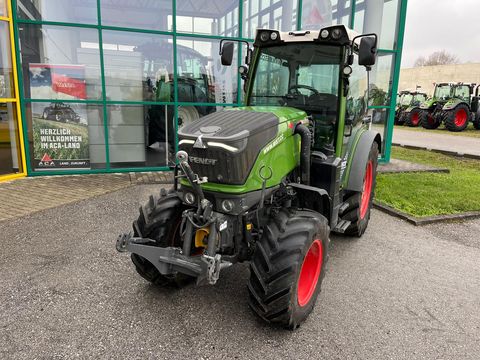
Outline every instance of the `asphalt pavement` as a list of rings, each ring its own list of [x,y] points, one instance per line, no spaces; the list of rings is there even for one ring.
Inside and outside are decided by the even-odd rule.
[[[431,150],[436,150],[453,153],[461,156],[465,155],[469,155],[476,158],[480,158],[480,138],[457,135],[453,136],[447,131],[443,131],[441,132],[436,130],[426,131],[414,131],[395,127],[394,129],[392,142],[396,145],[409,146]]]
[[[98,197],[42,211],[17,219],[0,222],[0,305],[0,359],[69,359],[73,358],[118,359],[281,359],[479,359],[480,348],[480,220],[462,223],[416,227],[374,210],[369,228],[362,239],[333,237],[326,278],[315,309],[308,320],[295,332],[270,327],[257,319],[247,306],[247,290],[248,266],[242,264],[226,269],[215,287],[188,287],[178,290],[160,289],[150,285],[136,274],[128,256],[115,251],[115,238],[118,233],[129,230],[139,205],[159,186],[144,185],[130,187]]]

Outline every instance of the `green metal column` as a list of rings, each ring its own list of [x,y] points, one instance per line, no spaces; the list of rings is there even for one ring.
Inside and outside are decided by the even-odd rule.
[[[393,81],[391,92],[391,101],[388,121],[387,124],[387,130],[385,136],[385,143],[384,161],[389,163],[391,156],[391,150],[394,126],[394,120],[396,100],[398,89],[400,73],[405,28],[408,0],[401,0],[397,34],[397,43]]]

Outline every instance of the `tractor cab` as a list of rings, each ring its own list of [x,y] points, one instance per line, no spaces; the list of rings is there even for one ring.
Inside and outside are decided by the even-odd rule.
[[[245,82],[246,97],[245,102],[247,106],[289,107],[304,111],[313,124],[314,134],[314,149],[330,154],[340,145],[341,136],[337,136],[340,128],[353,126],[362,122],[367,114],[368,89],[367,72],[375,64],[376,48],[376,34],[360,35],[342,25],[317,30],[282,32],[266,29],[257,30],[253,51],[248,49],[245,66],[241,66],[239,70]],[[223,64],[230,65],[233,54],[233,43],[225,42],[221,50]],[[345,123],[339,124],[339,118],[345,116]]]
[[[434,98],[438,101],[446,101],[450,98],[454,96],[455,85],[452,83],[440,83],[435,85],[435,88],[433,98]]]
[[[453,97],[460,99],[470,104],[470,100],[474,92],[474,89],[476,84],[464,83],[458,83],[454,85]]]

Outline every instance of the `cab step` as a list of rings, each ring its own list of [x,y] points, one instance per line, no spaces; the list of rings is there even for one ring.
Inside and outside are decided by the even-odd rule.
[[[351,224],[351,221],[347,220],[340,220],[337,224],[335,228],[332,230],[335,232],[343,234],[348,228]]]

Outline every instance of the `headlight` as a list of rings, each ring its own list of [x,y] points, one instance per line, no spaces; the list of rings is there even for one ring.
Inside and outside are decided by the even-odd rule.
[[[184,198],[185,203],[190,204],[188,205],[192,205],[194,204],[196,199],[194,194],[190,192],[186,192],[188,193],[185,193]]]
[[[227,199],[222,201],[221,206],[223,211],[228,213],[229,212],[233,210],[234,206],[234,204],[232,200]]]
[[[274,41],[278,38],[278,33],[276,32],[272,32],[270,35],[270,39]]]
[[[320,36],[323,40],[324,39],[328,38],[329,34],[329,31],[326,29],[325,29],[321,31]]]

